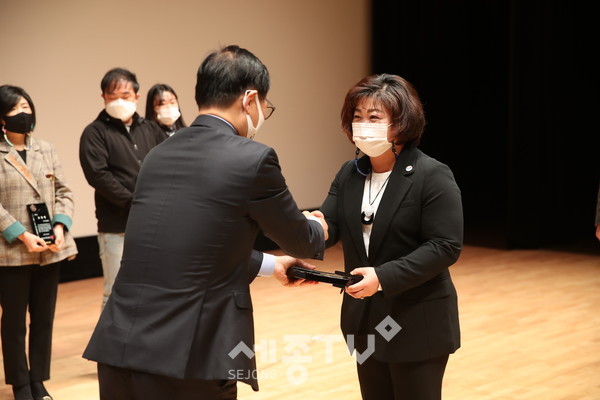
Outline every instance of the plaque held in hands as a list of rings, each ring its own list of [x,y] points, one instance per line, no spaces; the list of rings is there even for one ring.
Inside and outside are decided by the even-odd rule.
[[[288,276],[292,278],[309,280],[329,283],[336,287],[343,289],[347,286],[353,285],[363,279],[363,276],[359,275],[354,275],[341,271],[335,271],[335,273],[309,269],[297,266],[292,266],[287,271]]]
[[[48,244],[53,244],[55,240],[54,232],[52,227],[52,223],[46,203],[37,203],[35,204],[29,204],[26,206],[28,211],[34,232],[34,233]]]

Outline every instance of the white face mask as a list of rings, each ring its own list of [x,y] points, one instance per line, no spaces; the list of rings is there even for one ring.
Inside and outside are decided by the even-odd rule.
[[[177,120],[181,115],[178,106],[165,106],[167,107],[162,107],[155,111],[157,115],[157,120],[163,125],[170,127],[174,125]]]
[[[392,124],[374,123],[352,123],[353,139],[356,146],[364,153],[370,157],[376,157],[381,155],[392,147],[392,143],[388,141],[388,127]]]
[[[119,119],[124,122],[128,121],[132,117],[136,111],[137,104],[133,102],[128,101],[121,99],[117,99],[106,104],[105,107],[106,111],[111,117]]]
[[[259,100],[257,91],[254,91],[257,93],[255,97],[255,101],[257,105],[259,115],[259,119],[256,127],[254,126],[251,118],[249,114],[246,114],[247,124],[248,127],[247,132],[247,138],[252,140],[258,131],[265,121],[261,106]],[[251,90],[247,90],[244,95],[243,104],[248,96],[253,91]]]

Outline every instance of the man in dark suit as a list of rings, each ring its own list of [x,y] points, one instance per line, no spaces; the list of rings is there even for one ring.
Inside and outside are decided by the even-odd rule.
[[[327,226],[324,220],[300,212],[286,185],[273,149],[249,139],[274,109],[266,98],[270,83],[268,70],[252,53],[236,46],[229,46],[212,53],[203,61],[197,73],[196,98],[200,114],[189,128],[184,128],[150,152],[142,165],[126,230],[123,261],[111,295],[83,357],[97,362],[101,399],[236,399],[236,381],[241,380],[258,390],[255,359],[234,350],[254,346],[252,306],[249,285],[257,275],[273,275],[285,285],[294,285],[286,279],[286,269],[293,264],[307,265],[291,257],[275,257],[257,252],[252,249],[259,228],[287,253],[296,257],[322,259],[327,235]]]

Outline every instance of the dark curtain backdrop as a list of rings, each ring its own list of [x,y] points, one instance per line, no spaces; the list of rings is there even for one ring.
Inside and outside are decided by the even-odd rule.
[[[500,248],[532,248],[584,244],[596,247],[594,219],[599,181],[599,130],[596,116],[600,114],[598,63],[593,63],[599,48],[597,24],[590,9],[571,1],[498,1],[372,0],[372,73],[397,73],[414,84],[424,102],[428,123],[420,148],[451,167],[462,190],[465,215],[465,243]]]

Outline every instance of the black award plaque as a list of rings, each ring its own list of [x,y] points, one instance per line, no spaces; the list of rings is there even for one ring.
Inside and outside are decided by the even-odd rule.
[[[353,285],[363,279],[363,276],[359,275],[351,275],[348,273],[340,271],[335,271],[335,273],[309,269],[297,266],[292,266],[287,271],[287,275],[292,278],[310,280],[328,283],[332,284],[335,287],[344,288],[347,286]]]
[[[52,227],[52,223],[48,209],[46,203],[38,203],[36,204],[30,204],[26,206],[30,217],[34,233],[48,244],[53,244],[55,240],[54,232]]]

